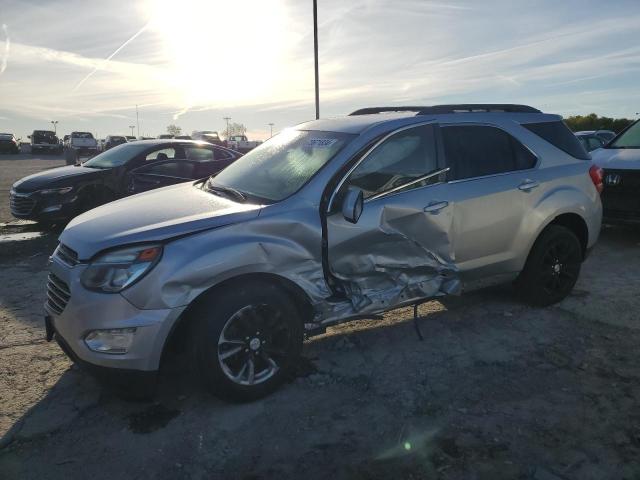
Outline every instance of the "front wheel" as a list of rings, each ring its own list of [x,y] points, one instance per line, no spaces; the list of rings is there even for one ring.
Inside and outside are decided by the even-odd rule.
[[[572,290],[578,278],[583,257],[580,242],[574,233],[565,227],[558,225],[551,225],[544,230],[536,241],[529,255],[524,268],[516,282],[516,286],[521,297],[528,303],[538,306],[547,306],[563,300]]]
[[[263,282],[248,282],[235,288],[225,288],[198,305],[191,314],[195,324],[192,339],[195,363],[205,386],[216,396],[233,401],[249,401],[261,398],[274,391],[289,376],[301,351],[303,336],[303,323],[298,311],[290,296],[274,285]]]

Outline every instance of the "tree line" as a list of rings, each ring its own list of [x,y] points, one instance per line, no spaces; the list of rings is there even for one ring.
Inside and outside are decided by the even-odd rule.
[[[625,118],[619,118],[601,117],[594,113],[591,113],[587,115],[580,115],[570,116],[564,120],[571,130],[575,132],[589,130],[611,130],[618,133],[631,123],[633,120]]]

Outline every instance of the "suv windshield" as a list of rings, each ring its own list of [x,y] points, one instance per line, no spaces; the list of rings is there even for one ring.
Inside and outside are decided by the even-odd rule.
[[[640,121],[637,121],[625,131],[614,141],[607,146],[607,148],[640,148]]]
[[[233,189],[243,193],[273,202],[282,200],[299,190],[310,178],[357,135],[319,131],[302,131],[289,129],[273,137],[234,162],[215,177],[210,180],[212,187],[219,186]]]
[[[94,136],[90,133],[86,132],[75,132],[73,133],[72,134],[72,138],[77,138],[92,139],[93,137]]]
[[[93,168],[111,168],[123,165],[143,151],[149,148],[149,145],[138,143],[124,143],[101,153],[81,165],[83,166]]]

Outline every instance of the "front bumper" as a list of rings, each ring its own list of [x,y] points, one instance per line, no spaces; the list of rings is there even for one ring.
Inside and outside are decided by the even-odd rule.
[[[61,196],[53,194],[44,196],[37,192],[29,193],[20,193],[12,191],[10,195],[10,209],[12,214],[15,218],[38,221],[44,221],[67,220],[72,218],[78,214],[77,205],[78,198],[74,191]]]
[[[85,289],[80,282],[80,276],[86,267],[83,263],[70,267],[64,263],[55,255],[52,259],[51,272],[65,286],[68,300],[54,310],[49,302],[44,305],[49,318],[51,330],[64,345],[69,355],[80,363],[111,369],[153,372],[158,370],[164,345],[173,326],[185,307],[156,310],[141,310],[134,306],[121,295],[92,292]],[[125,354],[117,354],[96,352],[89,349],[84,340],[87,334],[93,330],[131,328],[136,327],[133,343]]]
[[[45,318],[45,322],[47,330],[47,341],[55,340],[61,349],[73,362],[105,384],[128,391],[135,386],[135,393],[145,395],[153,391],[158,375],[158,371],[149,371],[122,369],[116,369],[108,367],[104,367],[90,363],[77,356],[65,340],[56,332],[52,322],[51,317],[47,315]]]

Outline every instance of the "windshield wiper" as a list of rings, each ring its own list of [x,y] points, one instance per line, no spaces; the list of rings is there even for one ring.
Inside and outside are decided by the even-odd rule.
[[[214,184],[209,180],[205,185],[208,190],[212,190],[217,192],[221,192],[230,195],[234,197],[241,202],[246,202],[247,198],[245,194],[231,187],[218,185]]]

